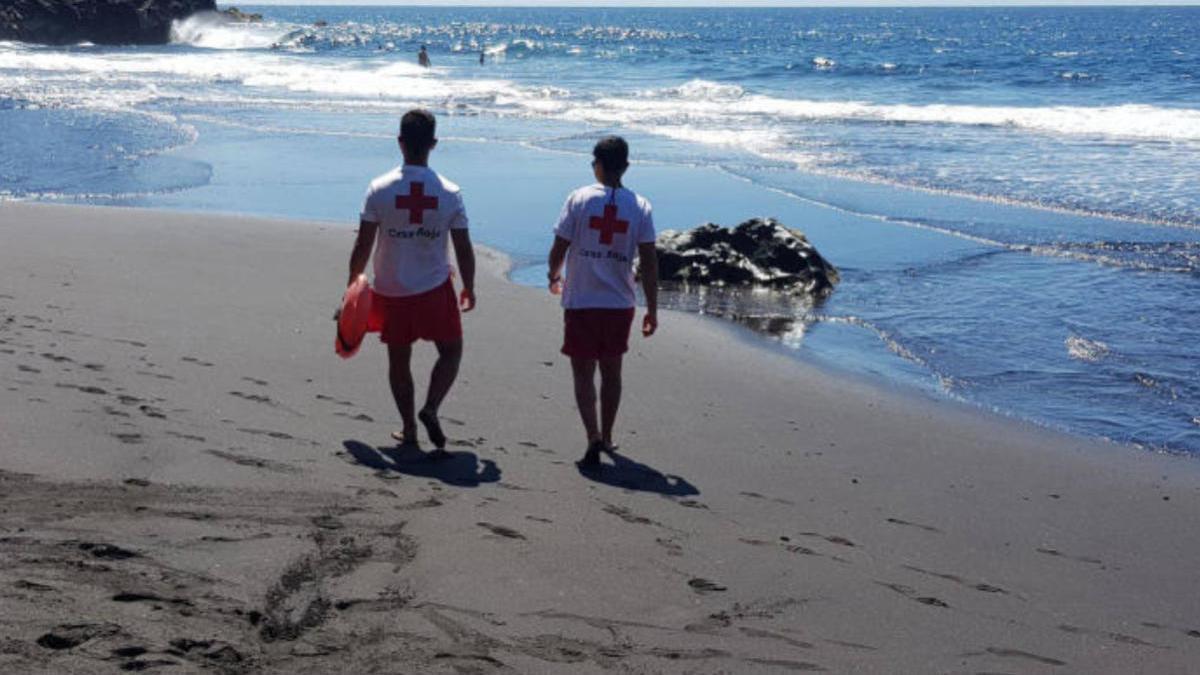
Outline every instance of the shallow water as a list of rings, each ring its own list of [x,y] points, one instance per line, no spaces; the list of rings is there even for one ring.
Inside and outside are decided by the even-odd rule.
[[[196,20],[177,27],[178,44],[155,48],[41,47],[0,43],[0,194],[16,198],[206,210],[334,220],[352,226],[366,182],[395,161],[395,118],[410,105],[431,106],[443,120],[437,166],[464,185],[477,239],[509,252],[520,265],[541,261],[549,228],[568,189],[588,180],[587,151],[597,135],[617,130],[630,138],[638,161],[629,183],[653,200],[660,229],[770,215],[802,230],[842,272],[842,285],[820,308],[778,294],[721,292],[671,294],[675,306],[738,318],[802,352],[850,369],[892,378],[1048,425],[1162,449],[1200,453],[1200,376],[1195,347],[1200,337],[1200,147],[1200,11],[1194,8],[1088,9],[565,10],[263,7],[264,25],[218,26]],[[414,64],[417,46],[428,43],[435,67],[427,72]],[[537,267],[513,275],[537,284]]]

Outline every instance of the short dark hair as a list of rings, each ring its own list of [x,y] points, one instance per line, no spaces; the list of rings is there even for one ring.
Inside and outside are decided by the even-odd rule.
[[[436,139],[436,121],[434,115],[425,109],[413,109],[404,114],[401,120],[400,129],[400,138],[404,143],[407,150],[414,155],[421,156],[428,152]]]
[[[607,136],[598,141],[593,150],[593,156],[608,173],[619,173],[628,168],[629,164],[628,160],[629,150],[627,142],[619,136]]]

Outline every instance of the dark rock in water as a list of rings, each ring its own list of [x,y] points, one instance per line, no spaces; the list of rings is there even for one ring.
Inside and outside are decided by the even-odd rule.
[[[0,39],[57,45],[90,42],[98,44],[164,44],[169,41],[172,22],[202,11],[216,11],[215,0],[4,0],[0,5]]]
[[[218,12],[229,21],[241,23],[255,23],[260,22],[264,19],[261,13],[247,13],[242,11],[236,7],[230,7],[222,11]]]
[[[685,232],[665,231],[659,235],[657,243],[659,274],[660,280],[703,285],[754,285],[823,297],[829,294],[839,279],[839,272],[815,250],[802,232],[788,228],[775,220],[755,218],[730,229],[709,223]]]

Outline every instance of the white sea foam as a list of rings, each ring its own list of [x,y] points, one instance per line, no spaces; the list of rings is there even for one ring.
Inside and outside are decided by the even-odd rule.
[[[1124,138],[1200,141],[1200,110],[1164,108],[1142,104],[1088,107],[1080,106],[1022,107],[951,105],[891,105],[854,101],[826,101],[782,98],[744,93],[733,100],[721,89],[712,89],[713,95],[697,96],[713,87],[728,87],[699,80],[677,87],[658,90],[657,95],[602,99],[596,102],[602,109],[595,113],[632,119],[649,116],[675,115],[693,122],[703,119],[718,122],[731,114],[764,117],[774,121],[867,121],[1008,127],[1053,134],[1106,136]]]
[[[400,61],[364,60],[345,63],[311,63],[302,56],[283,54],[248,54],[244,52],[191,53],[165,56],[140,53],[101,55],[0,49],[0,87],[29,96],[34,102],[47,97],[64,106],[72,96],[84,104],[110,106],[106,100],[128,105],[178,95],[192,101],[204,101],[214,93],[196,89],[195,85],[243,85],[234,99],[250,104],[279,91],[339,96],[349,100],[421,102],[493,97],[514,89],[508,81],[500,80],[442,78],[415,64]],[[71,84],[67,89],[43,85],[56,77]],[[13,72],[37,75],[9,75]]]
[[[1065,341],[1069,357],[1078,360],[1088,362],[1095,362],[1099,361],[1108,355],[1110,351],[1108,346],[1104,342],[1091,340],[1075,335],[1070,335]]]
[[[1000,128],[1054,136],[1077,136],[1200,143],[1200,110],[1157,107],[1151,105],[1024,107],[953,105],[888,105],[862,101],[785,98],[753,93],[736,84],[695,79],[672,86],[601,97],[560,87],[532,86],[500,78],[455,77],[450,70],[421,68],[408,60],[381,55],[350,59],[326,59],[280,50],[181,50],[177,53],[134,51],[63,51],[0,44],[0,92],[27,107],[77,107],[93,109],[145,109],[146,104],[181,101],[200,106],[259,106],[285,109],[394,111],[413,105],[453,108],[474,113],[571,121],[606,128],[619,127],[720,149],[736,149],[806,169],[835,172],[854,157],[842,157],[835,146],[814,145],[806,132],[814,121]],[[1092,252],[1049,249],[1031,252],[1074,257],[1094,257]],[[1095,261],[1131,267],[1131,260],[1111,261],[1106,257]]]
[[[350,101],[477,101],[485,110],[488,99],[500,100],[517,112],[592,123],[708,129],[722,145],[726,129],[777,129],[780,123],[801,124],[812,121],[839,121],[1004,127],[1048,134],[1200,142],[1200,110],[1147,105],[1022,107],[929,104],[925,105],[889,105],[862,101],[794,99],[750,93],[738,85],[697,79],[676,86],[598,99],[560,89],[547,97],[542,88],[522,86],[503,79],[452,78],[440,71],[425,69],[407,61],[386,61],[378,57],[339,61],[318,61],[302,55],[273,52],[225,51],[175,54],[67,52],[4,47],[0,47],[0,86],[19,95],[32,88],[36,103],[38,86],[18,86],[13,76],[36,80],[59,73],[72,77],[78,97],[91,100],[101,96],[129,97],[129,91],[153,94],[151,86],[167,89],[199,83],[243,84],[240,94],[249,104],[278,90],[337,97]],[[186,96],[204,96],[190,87]]]
[[[173,22],[171,29],[171,42],[209,49],[238,50],[268,48],[278,43],[292,28],[272,23],[233,23],[217,12],[201,12],[182,20]]]

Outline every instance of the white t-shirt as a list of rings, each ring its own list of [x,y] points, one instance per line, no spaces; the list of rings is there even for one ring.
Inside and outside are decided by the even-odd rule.
[[[468,221],[459,187],[426,166],[403,165],[373,180],[368,188],[360,220],[379,224],[375,247],[373,289],[383,295],[397,297],[416,295],[436,288],[447,280],[451,272],[448,253],[449,229],[468,229]]]
[[[639,243],[653,243],[656,238],[649,201],[625,188],[612,189],[597,183],[574,191],[567,199],[555,230],[556,235],[571,242],[567,259],[567,270],[561,305],[568,309],[599,308],[632,308],[636,303],[634,261]]]

